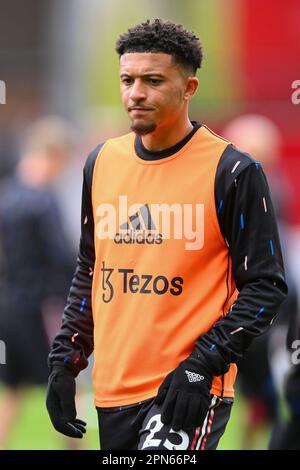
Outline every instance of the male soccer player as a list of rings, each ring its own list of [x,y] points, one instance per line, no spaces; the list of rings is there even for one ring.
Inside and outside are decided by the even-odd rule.
[[[93,377],[102,449],[215,449],[228,421],[234,394],[233,388],[237,369],[236,364],[253,339],[268,328],[287,292],[280,243],[267,183],[260,164],[200,123],[189,120],[189,104],[198,86],[196,72],[202,61],[202,49],[198,38],[179,25],[157,19],[134,26],[118,38],[116,49],[120,59],[120,81],[122,100],[131,121],[132,132],[99,145],[88,157],[84,170],[82,209],[82,233],[77,267],[64,313],[62,327],[55,339],[48,361],[51,369],[47,398],[47,406],[54,428],[68,435],[82,438],[86,424],[76,418],[75,400],[75,377],[87,364],[87,358],[94,349]]]

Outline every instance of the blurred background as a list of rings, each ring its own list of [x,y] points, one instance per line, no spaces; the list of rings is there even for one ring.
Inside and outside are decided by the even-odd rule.
[[[265,368],[256,374],[259,360],[255,356],[244,365],[235,405],[230,423],[220,445],[221,449],[266,448],[277,419],[288,419],[289,411],[282,397],[284,373],[289,367],[286,349],[286,338],[292,310],[293,318],[298,316],[298,295],[300,287],[300,199],[299,194],[300,172],[300,93],[297,89],[300,85],[300,4],[298,0],[205,0],[132,0],[128,2],[96,0],[0,0],[0,76],[2,95],[0,99],[0,297],[0,339],[10,338],[7,326],[9,309],[14,312],[12,324],[17,324],[24,342],[35,342],[34,334],[41,338],[43,326],[34,333],[32,327],[41,318],[48,336],[37,351],[42,351],[57,329],[74,267],[79,240],[82,169],[88,152],[105,139],[128,132],[129,124],[119,98],[118,58],[114,50],[117,37],[131,26],[144,20],[159,17],[181,23],[198,35],[203,43],[204,59],[202,69],[197,73],[201,84],[191,106],[191,119],[199,120],[227,138],[261,162],[267,175],[278,215],[286,263],[292,294],[292,304],[285,307],[280,321],[260,351],[259,358],[264,357]],[[18,348],[7,345],[7,365],[10,353],[15,368],[9,377],[0,373],[0,448],[15,449],[48,449],[73,448],[75,444],[64,439],[53,430],[45,409],[45,388],[44,371],[18,372]],[[89,430],[81,448],[98,449],[97,423],[93,405],[90,371],[79,382],[79,416],[88,421]],[[47,284],[47,291],[37,287],[34,300],[28,293],[30,286],[39,286],[37,277]],[[8,294],[11,282],[19,286],[19,298]],[[34,248],[32,253],[23,249],[31,243]],[[6,304],[6,297],[14,297],[14,303]],[[59,283],[52,273],[60,271]],[[276,403],[275,410],[267,404]],[[7,366],[0,364],[0,372]]]

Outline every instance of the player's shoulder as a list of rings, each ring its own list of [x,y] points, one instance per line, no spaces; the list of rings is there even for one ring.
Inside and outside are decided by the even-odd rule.
[[[131,145],[133,140],[134,140],[134,132],[129,132],[131,133],[127,133],[120,136],[110,138],[103,142],[99,144],[89,153],[86,161],[88,165],[94,165],[94,164],[96,160],[105,149],[110,149],[115,147],[118,146],[122,148],[125,144]]]
[[[98,144],[94,149],[89,152],[84,165],[84,172],[85,176],[88,181],[92,181],[92,177],[95,164],[96,161],[101,151],[101,150],[105,144],[105,142]]]
[[[112,150],[116,150],[116,148],[123,149],[128,145],[132,145],[134,138],[134,134],[135,133],[131,132],[117,137],[110,138],[103,142],[98,144],[95,148],[90,151],[86,159],[84,167],[84,171],[88,178],[91,179],[96,162],[98,158],[101,158],[101,153],[107,149],[110,151]]]
[[[90,164],[94,163],[98,156],[101,150],[105,144],[105,142],[103,142],[99,144],[93,149],[89,152],[87,157],[86,159],[86,163]]]
[[[238,148],[232,143],[228,143],[226,147],[219,160],[216,173],[216,185],[222,187],[227,191],[231,185],[233,185],[240,176],[246,172],[251,171],[251,168],[261,169],[261,164],[248,153]]]
[[[134,143],[135,136],[134,132],[130,132],[119,136],[108,139],[105,144],[106,149],[110,151],[110,150],[122,152],[123,151],[129,147],[132,148],[132,147]]]
[[[216,143],[222,143],[224,149],[219,158],[219,167],[226,172],[227,171],[237,174],[248,166],[252,164],[260,164],[253,157],[246,152],[240,149],[233,143],[204,124],[202,124],[202,130],[205,134],[206,138]]]
[[[238,148],[233,144],[229,142],[227,146],[221,156],[218,165],[218,169],[223,172],[228,173],[236,177],[238,175],[248,167],[252,165],[260,166],[260,163],[256,160],[248,153]]]

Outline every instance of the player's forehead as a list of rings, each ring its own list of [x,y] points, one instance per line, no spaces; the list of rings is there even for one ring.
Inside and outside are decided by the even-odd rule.
[[[172,55],[164,53],[148,52],[133,52],[123,54],[120,58],[120,74],[126,74],[138,76],[145,74],[160,74],[164,75],[169,73],[176,68]]]

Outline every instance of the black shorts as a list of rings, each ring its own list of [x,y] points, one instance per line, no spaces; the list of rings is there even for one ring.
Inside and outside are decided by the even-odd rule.
[[[161,421],[161,412],[159,407],[153,404],[154,398],[132,405],[122,407],[106,408],[97,408],[100,440],[100,446],[102,450],[212,450],[216,449],[219,441],[224,432],[230,416],[233,400],[228,398],[222,398],[222,399],[212,394],[210,407],[202,426],[185,431],[181,430],[175,432],[170,425],[164,425]]]
[[[0,340],[5,343],[6,363],[0,365],[0,382],[11,388],[16,388],[20,386],[41,385],[46,385],[49,373],[47,365],[47,358],[50,348],[42,317],[40,313],[32,314],[26,314],[20,310],[6,316],[0,316]]]

